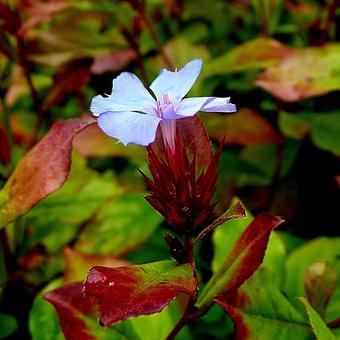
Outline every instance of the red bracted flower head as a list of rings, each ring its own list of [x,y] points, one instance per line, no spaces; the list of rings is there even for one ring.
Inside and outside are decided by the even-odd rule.
[[[213,222],[217,216],[215,209],[216,203],[212,200],[216,190],[217,170],[217,164],[221,151],[220,147],[211,159],[209,165],[198,174],[196,162],[196,154],[188,151],[182,139],[177,132],[175,133],[174,144],[170,146],[162,136],[158,136],[159,138],[147,148],[148,154],[148,163],[152,178],[152,180],[142,173],[145,182],[150,192],[146,199],[152,206],[162,214],[167,222],[174,230],[180,234],[188,233],[193,235],[198,233]],[[159,134],[163,134],[163,130],[159,129]]]

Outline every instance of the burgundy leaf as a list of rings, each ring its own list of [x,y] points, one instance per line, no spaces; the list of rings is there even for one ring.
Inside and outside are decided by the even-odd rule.
[[[173,261],[163,261],[148,264],[122,267],[117,268],[95,267],[91,269],[84,285],[85,291],[88,295],[97,299],[99,310],[100,321],[102,325],[107,326],[111,324],[128,318],[134,316],[159,312],[171,302],[176,296],[180,292],[186,293],[192,296],[196,295],[197,284],[192,269],[189,265],[178,265]]]
[[[53,84],[49,90],[43,104],[45,111],[52,107],[58,104],[65,96],[71,92],[76,92],[80,90],[83,86],[87,84],[90,78],[90,70],[92,59],[88,58],[89,59],[78,60],[70,62],[63,66],[61,70],[55,75]]]

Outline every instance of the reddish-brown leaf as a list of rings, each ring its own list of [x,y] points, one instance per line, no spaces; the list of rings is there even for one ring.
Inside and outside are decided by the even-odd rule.
[[[70,168],[72,143],[73,139],[77,133],[87,126],[94,123],[95,119],[91,117],[84,117],[55,123],[45,137],[19,161],[18,165],[0,193],[0,228],[28,211],[41,200],[62,186],[66,179]]]
[[[0,26],[3,30],[15,35],[20,25],[20,16],[18,11],[14,10],[11,9],[9,5],[5,4],[4,2],[0,2]]]
[[[101,74],[107,72],[112,72],[121,70],[122,68],[136,58],[136,55],[134,51],[130,49],[122,50],[109,53],[109,54],[95,56],[91,68],[91,72],[94,74]]]
[[[97,299],[101,324],[107,326],[111,324],[128,318],[134,316],[159,312],[165,307],[181,292],[194,296],[197,288],[197,283],[194,277],[192,269],[189,265],[178,265],[173,261],[162,261],[148,264],[123,267],[118,268],[96,267],[92,268],[85,283],[85,291],[88,295]]]
[[[246,145],[253,145],[271,143],[281,144],[283,140],[282,136],[275,130],[267,120],[257,113],[250,109],[243,108],[231,115],[225,115],[210,113],[207,115],[202,116],[210,136],[220,142],[225,138],[225,144],[231,145],[235,144]]]
[[[95,300],[92,298],[84,296],[83,291],[83,284],[79,282],[69,284],[48,293],[43,297],[45,299],[54,305],[59,317],[61,327],[67,340],[96,340],[97,338],[93,335],[91,333],[88,325],[82,315],[95,316],[96,312]]]
[[[64,65],[62,69],[55,75],[53,84],[49,90],[43,104],[44,109],[47,110],[52,107],[58,104],[65,96],[71,92],[76,92],[80,90],[83,86],[87,84],[90,78],[90,70],[92,59],[88,58],[88,59],[73,61]]]

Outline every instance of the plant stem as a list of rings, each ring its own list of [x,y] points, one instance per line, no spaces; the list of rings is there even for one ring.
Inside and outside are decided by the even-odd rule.
[[[37,113],[37,119],[34,130],[34,137],[32,141],[32,145],[33,145],[38,141],[38,137],[40,129],[43,123],[44,117],[44,110],[40,99],[37,91],[33,83],[31,75],[26,67],[24,70],[25,77],[29,87],[32,96],[33,102],[33,108]]]
[[[8,144],[10,149],[10,153],[12,150],[14,141],[13,136],[13,131],[10,123],[9,114],[4,99],[1,99],[3,116],[4,118],[4,124],[7,134]]]
[[[175,338],[176,336],[182,329],[186,324],[189,321],[193,319],[192,316],[194,311],[194,307],[196,300],[197,294],[197,290],[196,293],[194,297],[190,297],[187,304],[186,308],[181,318],[169,334],[166,339],[167,340],[171,340]],[[184,238],[184,247],[186,250],[189,256],[188,257],[188,262],[191,266],[193,270],[194,276],[198,286],[198,278],[193,250],[194,244],[191,236],[189,235],[185,235]]]
[[[145,86],[149,86],[149,81],[146,70],[145,69],[143,58],[138,42],[135,38],[133,34],[125,27],[124,26],[121,30],[121,31],[123,35],[129,44],[136,54],[137,58],[138,67],[139,67],[141,73],[141,77]]]
[[[144,9],[140,9],[139,14],[143,22],[148,30],[158,49],[161,55],[166,66],[169,70],[174,70],[175,68],[167,54],[161,41],[152,23]]]

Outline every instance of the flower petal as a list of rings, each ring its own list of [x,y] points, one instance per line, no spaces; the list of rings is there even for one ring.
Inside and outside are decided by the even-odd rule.
[[[111,95],[105,97],[98,95],[93,98],[91,103],[90,110],[95,116],[99,116],[101,113],[109,111],[113,112],[120,111],[138,111],[156,115],[156,101],[144,86],[137,76],[132,73],[126,72],[122,72],[118,77],[113,80],[113,86]]]
[[[198,77],[202,67],[202,60],[198,59],[195,59],[186,64],[180,71],[176,72],[169,71],[165,69],[161,71],[160,75],[154,80],[150,87],[153,92],[158,99],[162,99],[163,95],[167,93],[170,94],[172,102],[175,103],[179,102],[188,92],[191,88]]]
[[[134,112],[103,112],[98,118],[98,125],[108,135],[116,138],[125,145],[131,143],[145,146],[151,143],[155,139],[156,131],[161,118],[151,115]]]
[[[198,97],[196,98],[190,98],[184,99],[176,106],[175,110],[177,115],[182,116],[191,116],[200,111],[209,112],[236,112],[236,106],[230,103],[230,98],[208,97]]]

